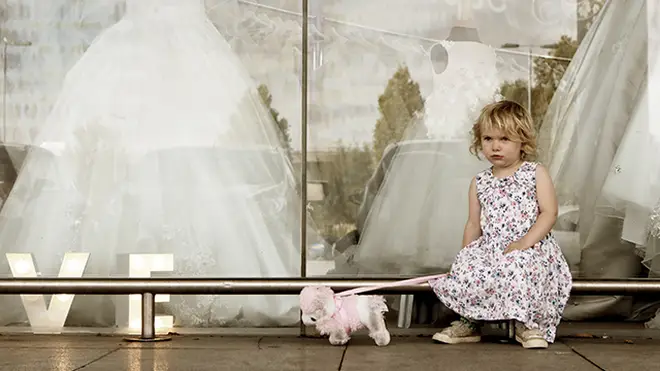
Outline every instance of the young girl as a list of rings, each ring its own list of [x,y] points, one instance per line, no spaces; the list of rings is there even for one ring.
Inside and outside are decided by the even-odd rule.
[[[473,141],[470,151],[477,156],[481,152],[493,166],[477,175],[471,182],[469,190],[469,216],[464,231],[463,248],[455,258],[450,274],[431,282],[434,292],[447,307],[461,315],[461,319],[433,337],[434,341],[451,344],[481,341],[478,321],[516,320],[515,339],[526,348],[546,348],[553,340],[571,290],[572,280],[570,270],[558,245],[550,232],[556,220],[558,208],[553,184],[546,169],[532,160],[536,151],[534,127],[530,116],[522,106],[510,101],[501,101],[484,107],[473,129]]]

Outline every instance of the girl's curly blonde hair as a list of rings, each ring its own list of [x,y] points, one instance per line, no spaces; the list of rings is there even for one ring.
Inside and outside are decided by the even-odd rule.
[[[537,156],[537,151],[536,136],[532,118],[526,109],[519,104],[515,102],[507,100],[504,100],[486,105],[482,110],[472,129],[472,142],[470,148],[470,152],[479,158],[479,153],[483,150],[482,143],[482,136],[483,132],[493,129],[501,131],[511,140],[521,143],[521,159],[526,160],[534,160]]]

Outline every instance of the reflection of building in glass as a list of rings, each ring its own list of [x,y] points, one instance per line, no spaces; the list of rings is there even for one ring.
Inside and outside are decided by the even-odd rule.
[[[383,92],[384,85],[400,65],[404,64],[410,69],[413,79],[420,84],[423,96],[427,96],[433,88],[433,77],[430,73],[429,56],[431,46],[452,33],[459,37],[466,32],[470,33],[470,13],[466,12],[460,16],[454,28],[444,18],[454,10],[442,2],[431,0],[424,2],[431,9],[442,6],[443,11],[433,12],[416,10],[411,17],[426,17],[433,26],[422,34],[416,35],[390,31],[356,22],[344,21],[335,13],[339,8],[336,2],[323,1],[323,7],[317,8],[314,2],[310,2],[310,39],[314,41],[310,46],[310,66],[320,66],[315,70],[310,70],[310,104],[314,105],[310,113],[310,146],[315,149],[333,148],[339,140],[345,143],[370,143],[372,136],[373,125],[378,118],[377,103],[378,96]],[[262,14],[271,20],[272,26],[262,26],[273,33],[266,43],[256,43],[243,53],[251,71],[258,75],[257,79],[273,85],[272,92],[282,88],[282,96],[275,96],[275,105],[281,108],[292,124],[292,132],[298,132],[296,120],[299,116],[299,80],[285,77],[289,72],[299,72],[300,40],[292,37],[287,44],[277,44],[289,35],[289,24],[300,26],[300,16],[289,10],[276,10],[271,7],[258,6],[251,2],[239,2],[240,8]],[[518,74],[525,69],[512,62],[517,58],[501,52],[498,56],[498,68],[505,79]],[[265,70],[262,61],[255,55],[262,55],[270,60],[280,59],[272,67],[279,66],[279,71]],[[255,36],[247,31],[236,42],[243,47]],[[292,56],[284,51],[289,47],[297,52]],[[315,63],[319,55],[323,55],[321,64]],[[317,36],[319,22],[323,33]],[[222,23],[219,13],[216,22]],[[270,5],[275,2],[261,1]],[[272,62],[266,62],[267,69]],[[318,20],[317,11],[322,19]]]
[[[7,0],[1,7],[5,7],[3,25],[5,70],[3,81],[6,89],[3,93],[3,125],[7,130],[1,134],[5,143],[30,144],[38,128],[49,112],[62,82],[65,73],[82,54],[96,34],[104,27],[117,21],[123,11],[123,7],[116,1],[102,7],[101,13],[89,10],[90,6],[99,5],[93,0],[88,2],[88,10],[83,14],[84,6],[74,6],[77,1],[71,0],[55,0],[42,3],[37,6],[22,0]]]
[[[420,44],[426,49],[449,32],[450,28],[435,30],[429,39],[401,34],[389,34],[380,30],[340,21],[332,11],[340,8],[333,2],[312,2],[310,4],[312,38],[310,66],[317,66],[318,70],[310,74],[313,99],[321,112],[313,114],[323,120],[311,120],[316,129],[310,131],[312,147],[331,148],[337,140],[362,143],[370,140],[372,126],[378,115],[374,108],[377,97],[382,91],[382,85],[391,75],[399,63],[405,62],[425,92],[433,85],[428,77],[427,52],[419,48]],[[42,120],[66,70],[80,55],[102,28],[116,21],[123,12],[122,1],[108,1],[107,5],[93,0],[76,7],[71,6],[73,0],[53,0],[49,6],[38,10],[27,7],[23,1],[15,0],[9,2],[10,10],[21,7],[22,11],[10,12],[7,28],[25,36],[18,39],[34,42],[35,47],[21,52],[21,68],[9,73],[10,87],[16,78],[36,80],[42,98],[21,96],[18,90],[12,90],[8,97],[11,105],[16,105],[15,113],[8,112],[10,125],[27,134],[31,115],[39,115],[35,122]],[[300,36],[300,18],[298,5],[288,10],[272,7],[252,5],[256,3],[279,4],[283,2],[217,1],[208,1],[209,16],[231,42],[257,81],[266,83],[274,94],[275,104],[292,125],[294,139],[299,131],[299,79],[294,73],[299,66]],[[26,34],[25,23],[39,20],[37,31]],[[351,107],[373,107],[360,114],[350,113]],[[345,86],[352,86],[354,91],[350,96],[342,93]],[[435,17],[444,17],[445,12],[436,12]],[[26,134],[16,140],[29,141]],[[54,49],[48,45],[62,46]],[[436,3],[428,1],[429,7]]]
[[[455,21],[447,38],[448,41],[463,42],[473,41],[474,42],[481,42],[478,29],[475,21],[472,15],[471,2],[470,0],[463,0],[458,2],[458,13]]]

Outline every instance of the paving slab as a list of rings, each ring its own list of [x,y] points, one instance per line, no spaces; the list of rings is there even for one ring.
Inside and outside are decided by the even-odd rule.
[[[350,371],[357,370],[400,371],[412,369],[424,370],[443,369],[455,371],[494,370],[557,370],[561,371],[655,369],[660,362],[660,341],[629,337],[562,339],[545,350],[526,350],[517,344],[497,342],[492,339],[479,344],[449,345],[434,344],[429,337],[407,337],[393,336],[390,346],[377,348],[368,337],[360,335],[353,338],[347,346],[331,346],[325,338],[302,338],[294,336],[198,336],[192,335],[176,336],[169,342],[147,343],[130,343],[117,336],[69,335],[0,335],[0,371],[47,370],[65,371],[146,370],[152,371],[261,370],[339,370]]]
[[[597,338],[613,338],[636,339],[640,338],[660,340],[660,330],[647,328],[645,327],[644,323],[636,322],[562,322],[558,328],[558,338],[569,338],[582,337],[585,335],[590,335]]]
[[[5,371],[28,371],[43,370],[72,371],[77,370],[113,352],[113,350],[105,351],[98,349],[68,349],[64,348],[42,349],[32,349],[25,348],[21,349],[14,349],[10,352],[0,351],[0,370]]]
[[[604,370],[610,371],[625,370],[650,370],[657,369],[660,364],[660,342],[656,340],[637,339],[633,340],[619,338],[615,339],[601,339],[597,341],[586,339],[567,339],[562,341],[575,352],[581,355],[595,364]]]
[[[182,339],[169,343],[133,344],[109,355],[84,368],[86,371],[146,370],[154,371],[169,370],[185,371],[264,370],[299,371],[303,370],[334,371],[339,369],[345,347],[332,347],[323,339],[311,339],[266,337],[258,338],[194,337]]]
[[[341,371],[355,371],[369,369],[382,371],[423,370],[435,370],[439,369],[456,371],[519,370],[570,371],[597,370],[599,369],[576,354],[567,346],[558,342],[543,350],[527,350],[516,344],[502,343],[488,343],[452,345],[434,344],[428,336],[418,338],[394,338],[389,346],[381,348],[373,346],[367,341],[361,339],[350,344],[346,352],[342,365]]]
[[[4,348],[19,349],[19,348],[42,349],[64,348],[79,349],[93,349],[97,348],[104,349],[113,349],[130,344],[124,341],[122,337],[116,336],[75,335],[14,335],[0,335],[0,351]]]

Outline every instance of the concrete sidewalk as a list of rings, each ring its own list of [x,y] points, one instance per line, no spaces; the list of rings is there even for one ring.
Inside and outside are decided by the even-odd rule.
[[[156,371],[175,370],[179,371],[264,370],[346,370],[372,371],[435,370],[477,371],[494,370],[654,370],[660,363],[660,340],[628,337],[588,338],[563,338],[545,350],[526,350],[515,344],[493,342],[451,346],[435,344],[427,337],[394,337],[388,347],[377,347],[365,336],[357,336],[346,346],[330,346],[326,339],[270,336],[261,337],[223,336],[175,336],[172,341],[159,343],[128,343],[115,336],[71,335],[48,336],[34,335],[2,335],[0,339],[0,370],[23,371],[49,370],[66,371],[80,370],[91,371]]]

